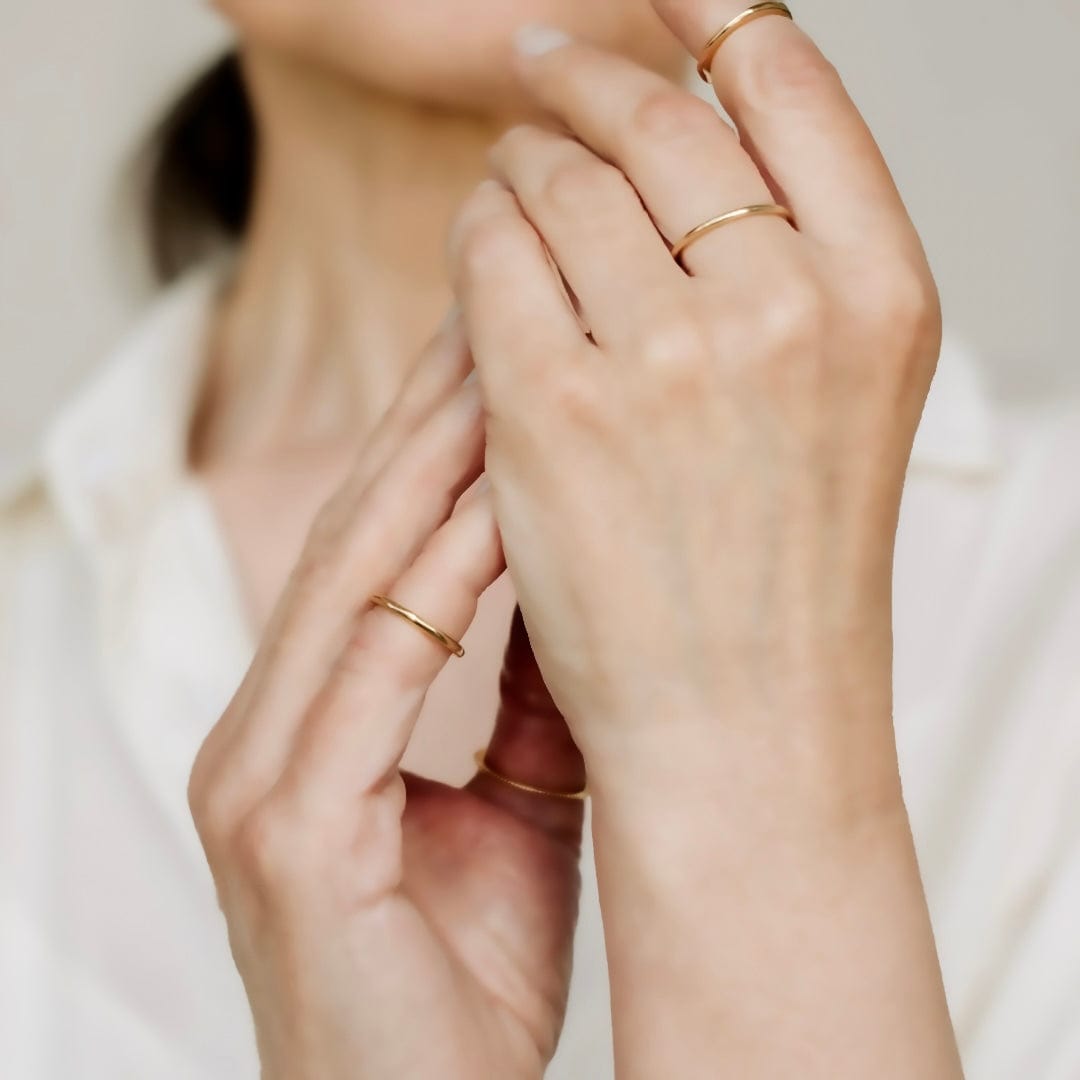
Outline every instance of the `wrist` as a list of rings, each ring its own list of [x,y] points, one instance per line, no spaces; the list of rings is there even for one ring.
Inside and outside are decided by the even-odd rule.
[[[758,827],[783,828],[841,836],[877,820],[890,821],[905,813],[891,716],[886,712],[859,718],[801,716],[798,721],[784,724],[746,712],[725,711],[716,717],[666,718],[621,733],[616,724],[604,725],[616,735],[602,744],[579,741],[586,761],[594,809],[613,822],[624,820],[649,833],[671,834],[676,824],[718,825],[731,819],[740,823],[739,836],[748,838]]]
[[[701,761],[694,761],[694,769],[655,783],[659,769],[654,768],[651,781],[615,787],[591,780],[593,844],[625,888],[658,898],[667,892],[679,897],[687,887],[699,891],[723,886],[735,870],[743,881],[771,879],[810,872],[827,875],[863,861],[869,849],[882,854],[892,849],[906,858],[912,849],[909,820],[898,778],[853,785],[847,780],[830,783],[800,775],[796,769],[776,769],[772,772],[719,768],[708,778],[700,770]]]
[[[771,770],[758,767],[756,777],[731,769],[711,788],[700,781],[700,757],[682,770],[694,779],[662,789],[645,781],[636,787],[601,785],[594,792],[592,828],[610,974],[617,1057],[630,1064],[619,1075],[631,1078],[690,1073],[705,1059],[726,1060],[733,1075],[789,1075],[811,1045],[846,1047],[828,1075],[861,1076],[874,1072],[861,1050],[896,1045],[897,1075],[940,1075],[914,1066],[907,1055],[952,1062],[951,1035],[910,827],[898,783],[849,788],[841,795],[814,774],[769,755]],[[896,999],[920,1003],[896,1023]]]

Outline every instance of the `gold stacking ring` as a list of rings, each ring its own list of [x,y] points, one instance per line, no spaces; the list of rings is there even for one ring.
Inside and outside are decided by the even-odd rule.
[[[732,222],[756,215],[782,216],[794,224],[794,215],[789,209],[777,204],[757,204],[738,208],[703,222],[689,231],[672,247],[671,254],[681,266],[683,265],[681,256],[690,245],[713,231]]]
[[[709,39],[701,52],[697,67],[698,74],[706,83],[711,83],[711,64],[718,50],[725,40],[739,28],[764,15],[781,15],[793,20],[793,15],[787,4],[773,0],[765,0],[765,2],[755,3],[731,20]]]
[[[459,642],[427,622],[414,612],[385,596],[375,595],[370,598],[372,603],[382,607],[398,615],[416,626],[446,648],[457,657],[464,656],[465,650]]]
[[[587,797],[588,791],[587,786],[576,792],[565,792],[553,791],[532,786],[509,778],[493,770],[486,762],[486,752],[483,748],[476,751],[474,758],[479,770],[516,789],[527,793],[556,798],[575,800],[583,800]]]

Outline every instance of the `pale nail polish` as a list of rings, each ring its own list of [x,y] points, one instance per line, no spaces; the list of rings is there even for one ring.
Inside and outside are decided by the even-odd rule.
[[[570,43],[571,39],[570,35],[559,29],[541,24],[527,24],[519,29],[514,36],[514,44],[517,51],[526,56],[539,56]]]

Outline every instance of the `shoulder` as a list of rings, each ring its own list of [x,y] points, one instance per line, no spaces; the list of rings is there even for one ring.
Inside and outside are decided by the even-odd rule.
[[[12,597],[31,596],[34,588],[46,589],[50,564],[56,581],[64,577],[54,569],[66,561],[91,565],[106,545],[115,548],[184,474],[190,411],[205,361],[204,336],[216,294],[223,283],[230,262],[225,257],[205,263],[159,294],[111,353],[97,365],[79,389],[56,410],[34,442],[0,457],[0,614],[8,622],[19,609]]]
[[[79,548],[61,520],[40,476],[25,473],[17,489],[9,485],[0,509],[0,727],[18,719],[20,703],[32,698],[48,678],[47,658],[57,659],[87,610],[92,584]]]
[[[62,524],[51,499],[38,455],[27,454],[21,457],[10,457],[0,468],[0,612],[10,612],[12,606],[9,602],[14,581],[22,580],[33,564],[47,557],[47,553],[65,545]]]
[[[69,487],[91,486],[115,468],[152,454],[159,464],[177,465],[176,455],[183,447],[191,407],[205,359],[204,341],[215,299],[227,277],[232,261],[223,255],[197,267],[156,296],[112,351],[95,365],[81,386],[57,407],[33,442],[0,454],[0,530],[10,531],[50,502],[63,513]]]

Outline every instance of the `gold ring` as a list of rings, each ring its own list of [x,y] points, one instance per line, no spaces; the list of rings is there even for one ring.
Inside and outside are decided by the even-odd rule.
[[[424,620],[414,612],[383,595],[375,595],[370,598],[371,603],[378,605],[400,616],[419,628],[458,657],[464,656],[465,650],[459,642]]]
[[[483,748],[475,752],[474,759],[480,771],[489,775],[505,784],[527,793],[558,798],[576,800],[584,800],[589,792],[587,786],[576,792],[565,792],[553,791],[532,786],[509,778],[493,770],[486,762],[486,752]]]
[[[794,215],[788,208],[775,204],[756,204],[739,208],[705,221],[689,231],[672,247],[671,255],[682,266],[681,256],[689,246],[709,233],[729,223],[756,215],[782,216],[794,224]]]
[[[765,2],[755,3],[731,20],[707,41],[701,53],[697,68],[698,74],[706,82],[711,84],[711,64],[718,50],[725,40],[740,27],[761,16],[773,14],[782,15],[793,21],[794,17],[787,4],[774,0],[765,0]]]

